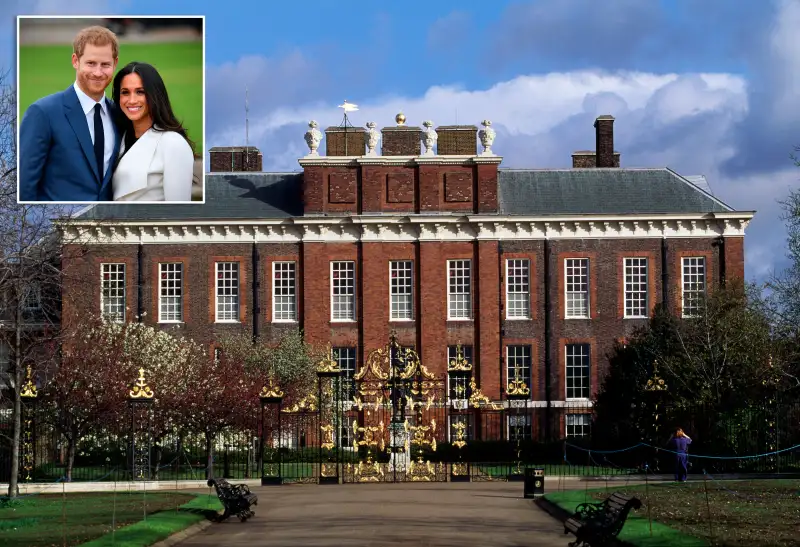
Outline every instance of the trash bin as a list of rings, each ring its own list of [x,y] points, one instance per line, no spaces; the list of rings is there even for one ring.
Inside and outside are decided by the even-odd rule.
[[[524,480],[524,498],[535,498],[544,495],[544,468],[526,468]]]

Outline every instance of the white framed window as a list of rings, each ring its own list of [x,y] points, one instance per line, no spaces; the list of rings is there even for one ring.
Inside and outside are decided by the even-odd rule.
[[[273,322],[297,322],[296,263],[290,261],[288,262],[273,262],[272,267],[273,286],[272,293],[273,299],[272,303],[273,317]]]
[[[566,318],[589,318],[590,303],[589,300],[589,258],[567,258],[564,263],[565,265],[565,297],[566,301],[565,312]]]
[[[182,289],[183,273],[183,263],[160,263],[159,268],[159,322],[181,322],[183,319],[183,293]]]
[[[470,377],[466,376],[452,376],[448,375],[448,396],[449,400],[456,400],[467,399],[468,390]],[[460,348],[464,360],[473,365],[473,345],[462,345]],[[448,357],[447,361],[448,365],[452,361],[457,359],[458,355],[458,346],[448,346]]]
[[[126,272],[124,263],[103,263],[101,266],[101,313],[108,321],[117,322],[125,322],[126,310],[125,300],[126,300],[125,280]]]
[[[689,317],[696,316],[701,310],[706,290],[706,266],[705,257],[682,257],[682,313],[683,317]]]
[[[532,438],[531,415],[527,413],[517,415],[512,410],[507,417],[507,437],[510,441],[514,442],[518,440],[529,440]]]
[[[239,322],[239,262],[218,262],[216,265],[216,287],[215,291],[216,299],[216,322]]]
[[[506,319],[530,319],[530,261],[527,259],[508,259],[506,262]]]
[[[648,318],[648,259],[645,257],[624,258],[624,318]]]
[[[23,309],[27,311],[37,311],[41,309],[41,287],[39,283],[33,282],[24,288]]]
[[[413,261],[390,261],[390,320],[409,320],[413,319]]]
[[[589,436],[591,431],[591,414],[585,413],[579,413],[575,414],[566,414],[566,437],[582,437]]]
[[[448,421],[449,425],[448,430],[448,441],[452,443],[453,442],[459,440],[459,429],[463,429],[463,436],[462,440],[469,443],[474,437],[473,428],[474,430],[474,414],[470,413],[468,414],[452,414],[448,415]],[[464,424],[464,427],[455,427],[459,424]]]
[[[355,263],[352,261],[336,261],[331,263],[331,317],[332,321],[354,321],[356,318],[355,303]]]
[[[531,345],[510,345],[506,347],[507,359],[507,378],[507,389],[510,384],[517,379],[522,380],[527,387],[531,390],[531,395],[534,391],[531,384]]]
[[[585,400],[590,398],[590,386],[591,348],[589,344],[578,343],[580,344],[567,344],[565,347],[565,374],[566,400]]]
[[[341,396],[343,401],[353,401],[355,396],[355,384],[353,378],[356,373],[356,347],[332,347],[333,356],[337,362],[341,372],[340,376],[341,380]]]
[[[471,260],[467,259],[460,260],[448,260],[448,319],[453,320],[460,320],[471,319],[472,315],[471,269]]]

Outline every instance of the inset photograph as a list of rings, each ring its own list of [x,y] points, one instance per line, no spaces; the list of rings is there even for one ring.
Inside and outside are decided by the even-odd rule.
[[[145,16],[112,18],[17,16],[18,203],[65,203],[86,204],[95,202],[204,203],[204,51],[205,29],[203,16],[149,17]]]

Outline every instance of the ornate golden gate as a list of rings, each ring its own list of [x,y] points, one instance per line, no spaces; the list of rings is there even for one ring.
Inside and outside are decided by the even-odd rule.
[[[342,481],[346,483],[419,481],[447,481],[447,466],[436,458],[437,444],[446,439],[447,417],[447,380],[430,373],[422,363],[414,349],[401,347],[392,333],[387,345],[371,352],[362,369],[355,374],[350,392],[352,400],[343,403],[343,422],[349,426],[352,444],[345,449],[349,457],[344,458]]]

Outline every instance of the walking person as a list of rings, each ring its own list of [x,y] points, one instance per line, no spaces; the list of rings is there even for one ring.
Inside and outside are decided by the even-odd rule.
[[[671,436],[667,444],[674,449],[676,459],[675,464],[675,482],[684,482],[687,480],[688,468],[688,446],[692,443],[692,439],[684,432],[682,428],[677,428],[676,432]]]

